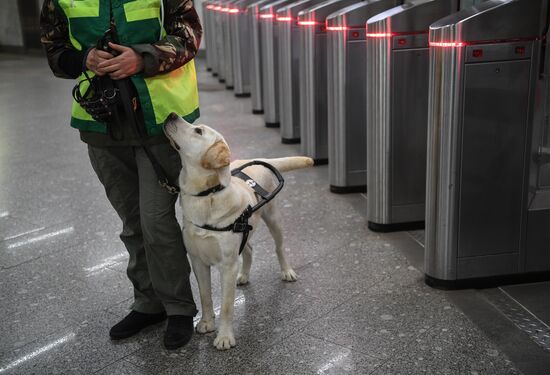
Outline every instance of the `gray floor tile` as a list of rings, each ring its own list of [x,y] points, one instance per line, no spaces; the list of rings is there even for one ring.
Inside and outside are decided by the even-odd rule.
[[[260,374],[336,374],[338,375],[347,374],[356,374],[358,375],[369,374],[382,362],[380,360],[335,344],[309,336],[302,334],[297,334],[284,341],[279,343],[268,350],[262,355],[260,365],[255,373]]]
[[[99,370],[137,350],[141,347],[148,344],[151,338],[145,335],[133,340],[125,340],[121,342],[111,342],[107,332],[110,326],[117,322],[111,314],[99,313],[94,318],[66,328],[3,356],[0,363],[0,369],[7,374],[89,374]]]
[[[155,371],[150,371],[146,369],[141,368],[126,361],[122,360],[114,363],[106,367],[95,373],[99,375],[150,375],[159,374]]]

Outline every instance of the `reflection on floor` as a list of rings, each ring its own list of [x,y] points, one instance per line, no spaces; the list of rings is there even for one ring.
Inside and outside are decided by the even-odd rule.
[[[221,353],[212,347],[213,335],[195,336],[186,348],[170,353],[161,347],[162,324],[117,344],[108,340],[108,328],[126,314],[133,295],[124,271],[127,255],[117,236],[121,226],[90,166],[85,147],[67,124],[71,83],[52,77],[43,59],[0,55],[0,374],[351,374],[498,374],[535,373],[549,364],[550,354],[536,352],[539,347],[513,326],[475,291],[452,293],[431,289],[424,284],[419,264],[404,255],[408,252],[421,251],[421,247],[406,233],[378,235],[365,229],[365,201],[361,195],[339,196],[328,191],[326,166],[288,174],[286,186],[278,199],[283,211],[287,255],[301,279],[288,285],[280,281],[272,241],[263,227],[252,241],[256,252],[249,286],[239,287],[235,303],[237,348]],[[261,117],[251,115],[250,100],[236,98],[215,81],[198,63],[203,121],[224,133],[236,158],[285,156],[299,153],[299,145],[282,145],[277,130],[264,128]],[[529,351],[531,357],[513,355],[517,346]],[[216,282],[214,304],[219,305],[220,290]]]

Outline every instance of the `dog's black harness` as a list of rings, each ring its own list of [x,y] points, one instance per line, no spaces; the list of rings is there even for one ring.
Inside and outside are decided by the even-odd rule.
[[[239,255],[241,254],[248,240],[249,233],[254,228],[247,222],[253,214],[274,198],[280,192],[284,185],[284,179],[278,170],[270,164],[259,160],[255,160],[247,163],[231,171],[231,175],[241,179],[247,183],[261,199],[257,204],[252,207],[249,205],[241,215],[236,219],[234,223],[222,228],[217,228],[209,225],[197,226],[203,229],[222,232],[227,231],[232,231],[236,233],[243,233],[243,238],[239,250]],[[241,170],[253,165],[260,165],[270,170],[276,177],[279,183],[273,192],[269,193],[263,188],[253,179]],[[222,185],[218,185],[195,195],[198,196],[204,196],[221,191],[226,187]]]

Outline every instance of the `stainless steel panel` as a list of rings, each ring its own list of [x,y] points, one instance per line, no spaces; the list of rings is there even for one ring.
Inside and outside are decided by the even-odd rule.
[[[519,271],[518,267],[520,258],[518,253],[512,254],[502,254],[485,256],[481,256],[469,258],[459,258],[457,266],[457,279],[467,279],[515,274]]]
[[[473,63],[497,61],[508,60],[515,60],[528,59],[532,57],[532,43],[527,41],[523,42],[494,44],[480,44],[468,46],[466,48],[466,54],[465,59],[466,63]]]
[[[458,127],[456,123],[460,120],[461,110],[461,95],[460,91],[463,72],[463,48],[445,48],[437,47],[430,49],[430,82],[428,114],[428,135],[426,199],[425,264],[425,273],[431,277],[442,280],[456,280],[457,274],[457,256],[456,205],[457,175]]]
[[[303,25],[300,30],[302,50],[300,57],[300,100],[301,108],[300,113],[301,133],[301,149],[303,154],[311,157],[318,162],[325,162],[328,158],[327,100],[327,66],[326,37],[325,20],[328,15],[337,10],[357,2],[356,0],[329,0],[301,11],[298,15],[298,22],[309,22],[309,25]]]
[[[431,26],[430,41],[455,41],[468,42],[491,41],[518,39],[528,39],[542,35],[545,31],[547,21],[546,2],[537,0],[528,1],[520,0],[488,0],[477,5],[466,9],[437,21]]]
[[[226,71],[225,66],[225,60],[226,60],[224,44],[224,30],[222,21],[223,17],[221,10],[224,5],[224,1],[218,1],[216,4],[216,10],[214,14],[214,21],[215,41],[217,52],[217,65],[216,70],[218,74],[218,78],[221,83],[225,82],[225,75]]]
[[[366,98],[366,72],[365,67],[367,60],[364,23],[370,17],[398,4],[401,1],[391,0],[371,0],[347,6],[327,16],[326,23],[328,30],[328,89],[328,124],[329,140],[328,144],[329,154],[329,179],[332,190],[338,192],[355,191],[366,186],[366,112],[365,108]]]
[[[232,8],[233,0],[229,0],[224,3],[224,8],[221,13],[222,18],[221,18],[223,34],[224,52],[224,64],[225,73],[224,71],[225,84],[226,88],[230,89],[234,89],[233,68],[233,55],[231,23],[231,18],[233,15],[226,10]]]
[[[212,31],[210,24],[210,8],[211,4],[207,1],[202,2],[203,26],[203,44],[205,45],[206,57],[206,66],[207,70],[212,70],[213,63],[212,62],[212,51],[216,50],[213,48],[210,39]]]
[[[264,106],[264,120],[269,127],[279,126],[279,71],[278,67],[279,33],[279,23],[276,22],[275,15],[278,9],[292,2],[294,0],[276,0],[278,1],[268,3],[260,8],[261,45],[262,59],[262,83]]]
[[[512,272],[504,261],[475,267],[466,264],[492,258],[517,256],[517,260],[512,262],[522,273],[525,269],[525,240],[527,197],[536,198],[527,192],[528,173],[526,169],[532,136],[532,100],[525,110],[525,96],[532,99],[538,72],[537,52],[533,52],[533,59],[464,65],[469,44],[487,40],[500,43],[540,37],[547,25],[548,5],[546,1],[519,0],[489,0],[475,7],[437,21],[430,28],[430,97],[429,101],[427,202],[425,269],[428,276],[442,280],[455,280],[475,273],[475,277],[495,275],[494,267],[503,267],[497,274]],[[470,92],[464,97],[461,92],[465,84],[465,68],[470,73],[480,69],[490,76],[477,75],[478,87],[469,81],[467,87]],[[502,83],[497,79],[496,85],[500,90],[485,90],[485,95],[480,95],[488,81],[503,73]],[[516,253],[486,256],[481,254],[515,250]],[[523,97],[508,90],[510,86],[523,91]],[[471,95],[473,86],[478,92],[475,103]],[[524,161],[523,165],[507,155],[509,153]],[[506,223],[494,212],[499,212],[510,220]],[[515,74],[523,75],[523,82],[516,81]],[[493,119],[487,119],[488,108],[492,111]],[[509,114],[515,122],[511,123],[503,114]],[[493,200],[492,195],[500,196],[500,203]],[[484,226],[485,231],[475,228],[475,224]],[[476,214],[486,220],[482,222],[475,218]],[[518,214],[517,199],[522,205]],[[511,175],[520,180],[510,180]],[[507,72],[514,67],[514,73]]]
[[[367,52],[368,56],[367,67],[367,182],[369,195],[367,216],[369,222],[383,225],[423,221],[424,217],[422,210],[425,198],[426,135],[429,70],[427,33],[430,24],[437,19],[458,9],[457,0],[416,0],[387,10],[370,18],[367,23]],[[410,208],[410,213],[406,213],[398,206],[406,206]]]
[[[408,217],[407,222],[424,221],[425,184],[426,180],[426,155],[428,95],[429,71],[429,51],[427,47],[422,49],[398,50],[392,51],[392,76],[391,91],[392,95],[391,130],[390,160],[391,166],[391,193],[390,200],[392,206],[404,206],[417,205],[420,209],[420,216]],[[392,223],[401,222],[399,219],[393,218]]]
[[[233,59],[234,91],[236,96],[250,96],[250,66],[251,62],[250,55],[250,23],[247,16],[247,6],[257,0],[239,0],[233,4],[233,8],[238,10],[238,13],[231,14],[231,26],[233,53]]]
[[[526,257],[525,272],[535,272],[546,271],[550,269],[550,229],[550,210],[547,209],[543,210],[534,210],[529,212],[528,217],[527,239],[526,248]]]
[[[262,67],[261,54],[261,47],[260,28],[259,17],[260,7],[268,2],[270,0],[260,0],[249,5],[246,10],[249,24],[250,40],[250,56],[251,60],[250,69],[250,87],[252,103],[252,111],[255,113],[263,113],[262,77],[261,71]]]
[[[284,143],[296,143],[300,141],[300,101],[299,93],[300,87],[299,76],[300,72],[299,61],[301,50],[300,40],[301,40],[300,34],[301,28],[296,25],[296,21],[298,14],[301,10],[309,7],[319,1],[315,0],[301,0],[285,6],[277,10],[276,14],[279,31],[279,52],[278,57],[279,73],[279,92],[280,122],[281,138]]]
[[[458,208],[458,257],[467,257],[512,252],[519,252],[522,227],[523,182],[525,159],[525,144],[528,119],[529,89],[531,61],[509,61],[466,65],[464,80],[464,97],[461,151],[462,158],[459,178],[460,200]]]

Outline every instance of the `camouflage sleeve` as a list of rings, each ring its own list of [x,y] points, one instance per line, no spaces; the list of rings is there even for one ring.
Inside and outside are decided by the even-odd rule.
[[[199,47],[202,35],[202,27],[197,13],[194,7],[192,0],[164,0],[165,12],[164,26],[166,33],[166,37],[152,44],[133,45],[132,48],[144,57],[144,76],[148,77],[169,72],[174,70],[182,66],[194,58]]]
[[[86,52],[78,51],[70,44],[68,25],[66,18],[55,6],[53,0],[44,0],[40,18],[41,36],[41,41],[46,53],[49,65],[55,76],[62,78],[76,78],[81,73],[83,60]]]

